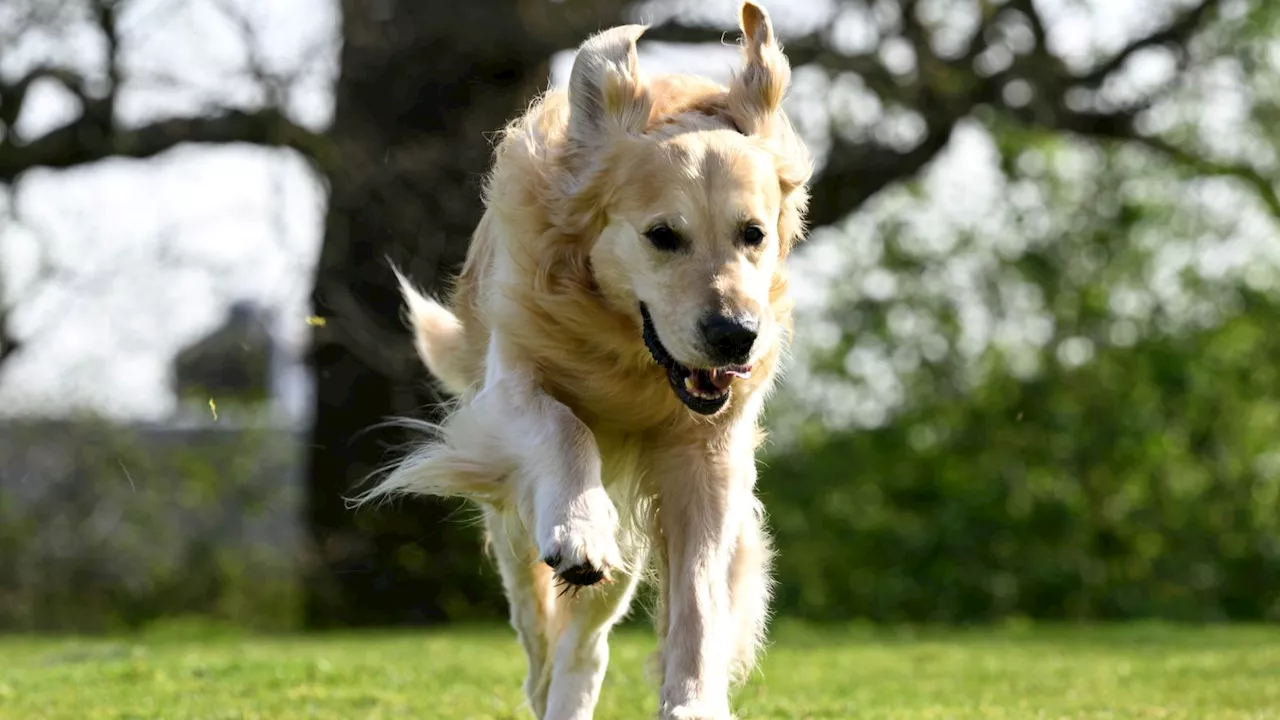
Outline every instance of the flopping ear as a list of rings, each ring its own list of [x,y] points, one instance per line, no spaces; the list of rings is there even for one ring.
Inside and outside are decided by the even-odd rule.
[[[784,254],[804,237],[804,217],[808,202],[807,184],[813,172],[811,155],[782,111],[782,102],[789,85],[791,72],[789,63],[777,41],[768,13],[753,2],[745,2],[741,9],[740,23],[743,34],[744,66],[731,83],[728,97],[729,111],[743,134],[763,136],[776,155],[779,184],[784,197],[779,219],[779,231],[782,238]]]
[[[741,8],[741,27],[744,37],[745,66],[734,79],[730,87],[729,99],[731,110],[742,131],[748,134],[767,134],[770,126],[779,110],[790,80],[791,73],[789,63],[776,39],[768,13],[763,8],[746,1]]]
[[[632,134],[642,133],[648,121],[652,104],[644,81],[638,70],[636,42],[647,28],[641,25],[628,25],[611,28],[590,38],[580,46],[571,73],[568,90],[570,105],[568,133],[571,141],[580,147],[594,145],[610,133],[617,132]]]

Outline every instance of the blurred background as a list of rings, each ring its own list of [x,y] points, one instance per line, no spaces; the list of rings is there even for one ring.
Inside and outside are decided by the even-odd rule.
[[[1280,196],[1280,3],[1267,0],[776,0],[768,5],[796,72],[787,107],[817,155],[809,240],[794,256],[798,345],[773,409],[760,487],[780,549],[778,613],[799,619],[961,623],[1013,618],[1075,619],[1280,620]],[[736,2],[585,0],[0,0],[0,630],[120,630],[190,614],[268,629],[444,623],[504,617],[502,596],[467,507],[419,499],[353,513],[343,499],[411,438],[376,425],[394,415],[434,416],[438,400],[409,343],[387,258],[429,289],[440,289],[464,256],[494,133],[546,86],[566,79],[575,47],[588,33],[629,20],[653,24],[640,49],[647,71],[694,71],[725,80],[737,65]]]

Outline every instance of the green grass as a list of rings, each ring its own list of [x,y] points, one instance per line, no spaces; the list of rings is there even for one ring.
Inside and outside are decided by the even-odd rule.
[[[735,706],[742,718],[1207,718],[1280,718],[1280,628],[1241,627],[1193,629],[1159,624],[1080,628],[1058,627],[916,632],[788,626],[777,630],[761,674],[737,695]],[[99,639],[0,638],[0,718],[164,718],[168,720],[203,718],[344,718],[525,718],[519,687],[524,663],[513,635],[502,627],[446,631],[285,637],[279,638],[163,632],[127,638]],[[646,632],[629,629],[615,635],[610,669],[597,718],[653,718],[657,697],[643,669],[654,644]]]

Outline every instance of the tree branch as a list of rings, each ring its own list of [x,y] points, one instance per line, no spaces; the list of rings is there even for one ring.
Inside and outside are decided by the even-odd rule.
[[[1216,9],[1220,0],[1202,0],[1199,4],[1181,14],[1171,23],[1159,30],[1131,42],[1111,57],[1083,75],[1074,79],[1075,84],[1096,88],[1101,85],[1111,74],[1118,70],[1135,54],[1144,49],[1164,45],[1175,44],[1184,49],[1193,34],[1200,28],[1208,13]]]
[[[105,64],[107,69],[108,85],[107,96],[113,100],[121,82],[121,76],[119,59],[120,49],[120,38],[118,24],[118,10],[119,0],[94,0],[91,8],[99,28],[102,32],[106,43],[106,51]]]
[[[787,56],[793,67],[816,64],[833,73],[850,72],[858,76],[868,88],[885,100],[909,104],[917,99],[912,86],[904,82],[887,69],[875,54],[846,55],[836,52],[820,35],[810,35],[795,39],[785,44],[784,48]]]
[[[6,132],[11,132],[20,115],[30,89],[36,82],[46,79],[55,81],[81,100],[82,104],[87,104],[88,99],[83,78],[77,73],[69,69],[47,65],[41,65],[32,69],[14,83],[6,83],[0,80],[0,121]]]
[[[1241,163],[1223,163],[1203,157],[1161,138],[1142,134],[1136,127],[1136,116],[1151,105],[1161,94],[1156,92],[1125,108],[1110,112],[1084,112],[1071,110],[1065,100],[1065,90],[1069,87],[1098,88],[1140,50],[1161,45],[1175,44],[1183,48],[1217,6],[1219,0],[1204,0],[1163,28],[1135,40],[1085,74],[1078,76],[1069,73],[1063,64],[1038,62],[1035,66],[1018,65],[993,81],[984,100],[994,105],[1007,115],[1027,125],[1109,140],[1139,143],[1178,164],[1205,175],[1236,178],[1254,189],[1273,215],[1280,219],[1280,196],[1273,181],[1251,166]],[[1016,108],[1005,103],[999,91],[1005,81],[1015,75],[1023,75],[1034,80],[1039,94],[1046,95],[1028,107]],[[1038,46],[1043,47],[1044,29],[1032,0],[1012,0],[1010,6],[1022,12],[1032,24]],[[1036,55],[1050,57],[1046,49]]]
[[[929,32],[915,14],[915,0],[902,0],[902,33],[915,50],[917,69],[914,79],[906,82],[888,72],[876,58],[865,56],[841,56],[829,51],[800,57],[833,68],[846,68],[859,74],[869,86],[884,99],[898,102],[921,115],[926,124],[925,136],[917,146],[904,152],[873,143],[853,143],[838,140],[830,152],[827,164],[812,184],[808,220],[812,227],[837,222],[887,186],[913,176],[926,166],[949,142],[956,124],[1003,81],[994,78],[960,81],[956,78],[973,78],[972,61],[986,46],[986,36],[1001,14],[1001,8],[982,2],[982,21],[965,53],[956,59],[944,60],[933,51]],[[785,46],[789,55],[794,57],[793,44]]]
[[[6,309],[0,309],[0,368],[21,349],[22,345],[17,339],[13,337],[8,328],[8,319],[9,311]]]
[[[1060,108],[1050,119],[1026,109],[1003,108],[1005,114],[1026,125],[1112,141],[1137,143],[1164,156],[1171,161],[1203,175],[1236,178],[1252,188],[1274,217],[1280,218],[1280,195],[1273,180],[1247,164],[1216,161],[1196,154],[1159,137],[1144,135],[1137,130],[1136,115],[1147,105],[1144,103],[1127,109],[1110,113],[1078,112]]]
[[[1235,178],[1252,187],[1258,194],[1273,216],[1280,219],[1280,196],[1273,181],[1248,165],[1236,163],[1221,163],[1196,155],[1161,138],[1134,134],[1131,139],[1165,156],[1176,163],[1185,166],[1205,175]]]
[[[937,62],[937,58],[931,47],[929,32],[920,21],[916,14],[917,4],[916,0],[899,0],[901,19],[901,34],[912,46],[916,55],[916,63],[922,70],[933,62]]]
[[[334,150],[326,137],[297,125],[276,110],[264,109],[251,112],[235,110],[204,117],[167,119],[133,129],[106,132],[90,119],[83,117],[28,144],[18,144],[8,137],[0,145],[0,182],[13,182],[22,172],[36,167],[63,168],[113,157],[149,158],[185,143],[245,143],[289,147],[303,154],[324,170],[332,169]]]
[[[245,39],[249,70],[267,93],[267,107],[256,111],[223,110],[206,116],[167,119],[130,129],[116,127],[115,101],[122,82],[118,17],[121,0],[90,0],[90,10],[105,39],[108,82],[105,92],[89,93],[85,79],[74,72],[56,67],[38,67],[13,84],[0,84],[0,119],[7,132],[0,139],[0,182],[12,182],[29,168],[63,168],[113,157],[148,158],[185,143],[244,143],[289,147],[303,154],[323,171],[334,169],[334,148],[325,136],[303,128],[287,118],[281,109],[285,96],[284,80],[267,72],[254,31],[247,17],[225,3],[218,3]],[[43,78],[55,79],[81,100],[82,112],[78,119],[29,142],[22,142],[11,132],[31,84]]]
[[[811,187],[807,222],[812,228],[829,225],[839,221],[887,186],[915,175],[937,155],[948,143],[955,126],[955,120],[941,122],[931,129],[915,148],[904,152],[896,151],[875,143],[855,143],[837,140],[830,153],[827,164]]]
[[[1069,75],[1067,67],[1061,59],[1051,53],[1048,46],[1048,33],[1042,17],[1035,4],[1035,0],[1011,0],[1007,7],[1021,15],[1027,22],[1033,36],[1034,46],[1030,56],[1036,64],[1042,68],[1044,74],[1056,81]],[[1025,59],[1022,64],[1026,64]]]
[[[273,107],[286,107],[289,84],[293,79],[271,71],[262,53],[263,44],[250,17],[232,2],[228,0],[213,0],[213,4],[235,27],[245,47],[246,69],[255,82],[263,89],[267,105]]]
[[[1196,31],[1218,0],[1205,0],[1165,28],[1137,40],[1084,76],[1076,77],[1048,49],[1044,24],[1032,0],[1013,0],[1002,8],[984,3],[982,20],[964,56],[944,63],[932,53],[927,31],[915,20],[913,0],[903,0],[903,35],[916,51],[919,70],[916,81],[891,93],[886,92],[900,83],[886,73],[867,85],[888,99],[897,99],[923,116],[929,128],[922,143],[904,154],[875,144],[838,143],[832,150],[827,165],[812,186],[809,222],[815,226],[834,223],[888,185],[916,174],[946,145],[957,122],[979,104],[989,104],[1027,124],[1094,137],[1141,142],[1178,161],[1211,174],[1235,176],[1256,187],[1269,207],[1280,209],[1274,186],[1249,167],[1216,164],[1178,149],[1160,140],[1141,136],[1135,126],[1135,115],[1148,105],[1144,102],[1115,112],[1106,113],[1072,110],[1065,101],[1066,88],[1082,85],[1098,85],[1142,48],[1171,43],[1184,43]],[[944,74],[950,71],[972,75],[971,61],[986,48],[990,31],[1008,9],[1020,13],[1030,26],[1036,45],[1033,53],[1018,60],[1009,70],[961,87],[949,84]],[[844,66],[866,78],[876,78],[876,61],[863,57],[847,58],[824,49],[821,42],[808,38],[787,47],[795,63],[817,62],[834,69]],[[1037,100],[1027,107],[1010,107],[1003,98],[1004,84],[1020,76],[1034,83]]]

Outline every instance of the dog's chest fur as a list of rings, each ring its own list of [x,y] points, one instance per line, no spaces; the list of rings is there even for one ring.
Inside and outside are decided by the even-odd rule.
[[[644,438],[639,434],[596,432],[597,443],[601,454],[603,483],[619,514],[619,544],[629,554],[645,547],[653,530],[652,524],[656,493],[647,478],[644,457]]]

